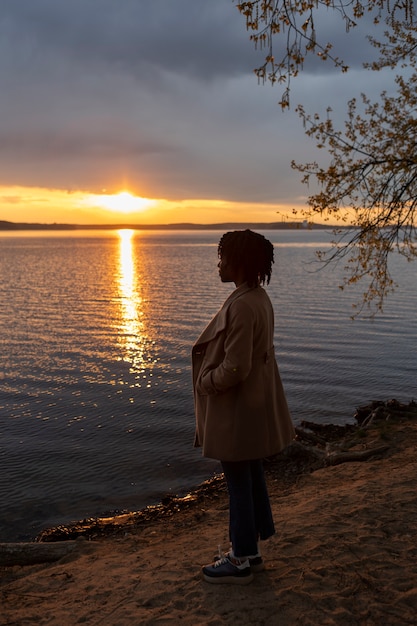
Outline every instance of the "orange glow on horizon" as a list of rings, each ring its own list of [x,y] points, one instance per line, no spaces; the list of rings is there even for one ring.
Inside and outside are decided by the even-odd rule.
[[[262,223],[303,221],[302,211],[306,206],[305,197],[296,198],[294,202],[266,203],[247,202],[211,198],[188,198],[180,199],[158,198],[147,198],[136,196],[126,189],[113,194],[107,193],[91,193],[90,191],[54,189],[14,186],[0,186],[0,220],[18,223],[92,225],[161,225],[179,223],[187,223],[207,225],[219,223]],[[328,224],[337,223],[333,218]],[[294,215],[294,209],[300,212]]]

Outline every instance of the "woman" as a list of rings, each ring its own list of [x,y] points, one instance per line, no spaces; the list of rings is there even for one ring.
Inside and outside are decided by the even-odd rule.
[[[196,342],[192,352],[196,429],[195,445],[202,447],[203,456],[220,460],[228,488],[230,509],[229,524],[231,550],[210,565],[203,567],[203,577],[207,582],[245,584],[253,580],[253,572],[263,569],[263,562],[259,550],[258,539],[265,540],[275,533],[268,493],[265,482],[262,459],[277,453],[290,443],[294,436],[294,430],[276,363],[273,344],[274,326],[274,313],[269,297],[261,285],[269,284],[274,258],[273,245],[262,235],[249,230],[225,233],[218,244],[219,274],[222,282],[234,282],[236,287]]]

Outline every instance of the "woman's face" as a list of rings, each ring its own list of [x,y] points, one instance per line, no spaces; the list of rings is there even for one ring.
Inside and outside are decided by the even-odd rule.
[[[227,263],[227,259],[224,254],[220,258],[218,265],[219,271],[219,275],[222,282],[235,282],[235,277],[236,271],[231,265]]]

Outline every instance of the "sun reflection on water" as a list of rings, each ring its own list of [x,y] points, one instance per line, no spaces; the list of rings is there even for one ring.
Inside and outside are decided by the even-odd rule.
[[[134,230],[118,230],[120,238],[120,252],[119,285],[121,312],[121,320],[119,336],[119,340],[124,352],[124,360],[130,363],[130,372],[137,374],[146,374],[154,362],[149,350],[152,344],[146,328],[146,301],[141,293],[143,289],[137,271],[133,242]]]

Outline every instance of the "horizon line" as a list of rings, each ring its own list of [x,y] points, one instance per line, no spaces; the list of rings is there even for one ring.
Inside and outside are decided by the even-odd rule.
[[[244,228],[283,229],[312,229],[334,227],[333,225],[316,224],[315,222],[299,221],[259,222],[252,221],[238,222],[233,221],[204,224],[199,223],[187,222],[156,224],[127,224],[123,223],[107,224],[83,224],[61,223],[13,222],[4,220],[0,220],[0,230],[80,230],[84,229],[89,230],[97,229],[100,230],[120,230],[124,229],[139,230],[164,230],[168,229],[177,230],[216,230],[226,228]]]

